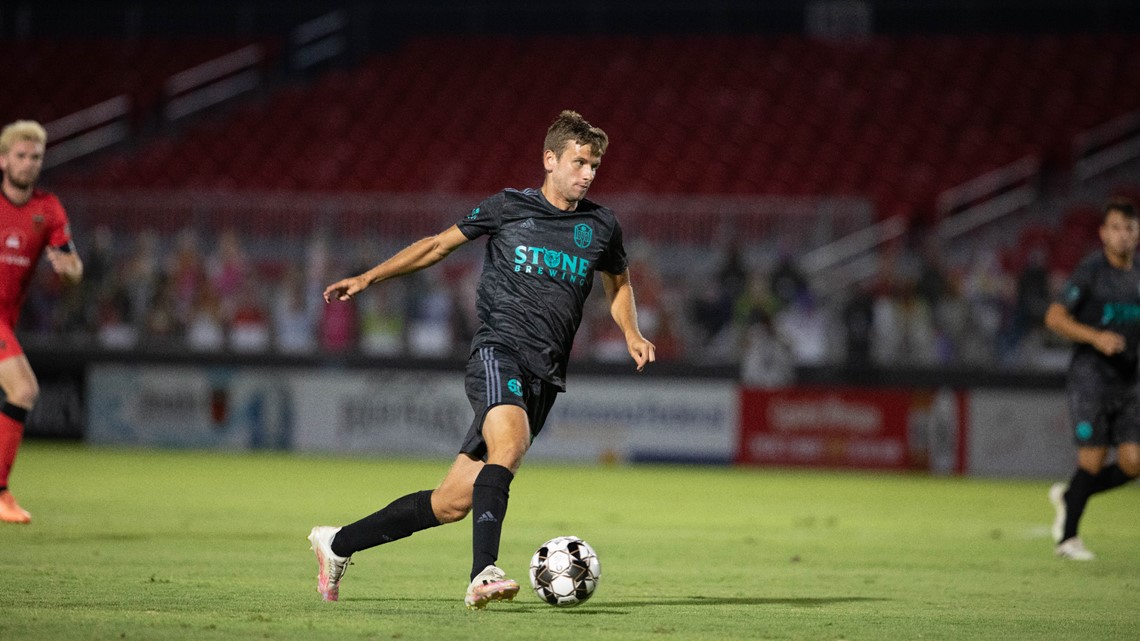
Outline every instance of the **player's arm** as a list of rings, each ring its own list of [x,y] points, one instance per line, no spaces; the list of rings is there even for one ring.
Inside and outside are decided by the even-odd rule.
[[[1117,333],[1107,330],[1102,330],[1077,321],[1061,303],[1053,302],[1047,310],[1044,319],[1046,327],[1058,335],[1071,341],[1089,344],[1105,355],[1112,355],[1123,351],[1126,345],[1124,337]]]
[[[623,333],[629,353],[636,363],[638,372],[642,370],[646,364],[655,361],[655,346],[641,334],[638,324],[635,300],[628,269],[620,274],[601,273],[602,281],[609,304],[611,315]]]
[[[415,272],[431,266],[441,261],[457,248],[467,242],[468,238],[461,232],[457,226],[453,225],[443,232],[417,241],[406,247],[388,259],[362,274],[341,280],[328,286],[323,295],[327,303],[334,299],[346,301],[373,284],[392,278]]]
[[[47,247],[45,251],[46,256],[54,271],[66,281],[73,284],[79,282],[83,275],[83,264],[76,251],[72,242],[68,241],[67,243],[58,247]]]

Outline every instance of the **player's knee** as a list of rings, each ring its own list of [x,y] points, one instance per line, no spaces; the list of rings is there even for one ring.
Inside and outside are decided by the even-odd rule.
[[[432,493],[432,507],[434,514],[441,524],[456,522],[462,520],[471,511],[471,493],[462,493],[450,492],[441,488]]]
[[[1128,476],[1134,478],[1140,477],[1140,456],[1135,456],[1127,457],[1123,456],[1118,460],[1118,464],[1121,470]]]

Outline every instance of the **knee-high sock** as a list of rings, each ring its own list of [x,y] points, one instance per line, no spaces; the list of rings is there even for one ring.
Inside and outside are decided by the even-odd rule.
[[[1118,463],[1113,463],[1100,471],[1094,478],[1094,482],[1092,490],[1093,494],[1113,489],[1129,482],[1136,478],[1129,476],[1119,467]]]
[[[23,436],[24,426],[28,413],[27,409],[5,402],[0,408],[0,490],[7,488],[9,475],[14,463]]]
[[[1071,479],[1067,490],[1064,495],[1064,499],[1066,506],[1066,519],[1061,540],[1063,541],[1076,536],[1080,520],[1089,498],[1094,492],[1095,476],[1084,469],[1078,468]]]
[[[440,524],[431,507],[431,490],[424,490],[406,495],[393,501],[386,507],[339,530],[331,543],[332,553],[345,557],[350,556],[356,552],[407,537],[414,533]]]
[[[482,469],[474,482],[472,504],[473,529],[472,535],[473,565],[471,575],[472,579],[488,565],[492,565],[497,561],[503,522],[507,508],[510,484],[513,479],[513,474],[507,467],[489,464]]]
[[[1078,469],[1070,481],[1069,487],[1064,496],[1066,507],[1066,521],[1062,541],[1077,535],[1080,519],[1090,497],[1098,493],[1110,490],[1132,481],[1136,477],[1130,477],[1121,469],[1117,463],[1113,463],[1094,475],[1082,469]]]

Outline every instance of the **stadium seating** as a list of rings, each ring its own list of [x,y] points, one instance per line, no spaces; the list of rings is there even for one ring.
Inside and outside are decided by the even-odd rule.
[[[565,38],[429,37],[414,39],[388,53],[374,54],[355,69],[335,71],[233,111],[224,119],[187,128],[179,138],[153,141],[82,172],[59,172],[56,184],[87,188],[200,186],[246,189],[483,192],[537,183],[538,133],[561,108],[575,108],[613,135],[599,187],[607,191],[725,194],[851,194],[872,197],[881,214],[925,215],[939,192],[1031,153],[1062,167],[1071,162],[1071,142],[1075,133],[1140,106],[1140,38],[1133,36],[972,36],[878,37],[851,43],[833,43],[794,37],[718,36],[582,37],[569,49]]]
[[[16,39],[0,42],[0,56],[5,60],[10,90],[0,97],[0,112],[7,121],[18,118],[31,118],[47,123],[116,96],[125,94],[130,98],[136,123],[150,117],[161,101],[164,83],[171,75],[250,44],[250,39],[211,37],[207,38],[150,38],[128,39],[102,38]],[[266,39],[261,43],[267,52],[278,52],[281,46],[272,39]]]

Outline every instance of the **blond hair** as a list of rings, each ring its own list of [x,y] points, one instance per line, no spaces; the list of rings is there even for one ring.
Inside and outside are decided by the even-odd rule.
[[[45,145],[47,140],[47,133],[43,126],[32,120],[18,120],[5,126],[0,133],[0,154],[6,154],[15,142],[22,141],[29,141]]]

